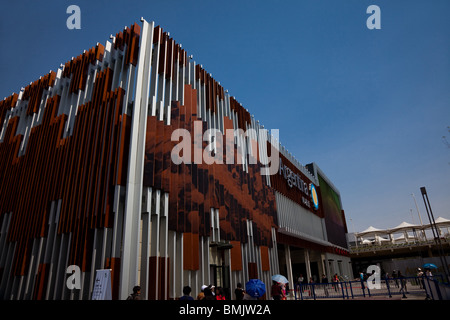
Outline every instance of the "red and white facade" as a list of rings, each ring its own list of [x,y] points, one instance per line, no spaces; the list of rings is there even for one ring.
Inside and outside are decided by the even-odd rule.
[[[327,238],[332,224],[328,224],[327,208],[322,205],[319,177],[327,179],[317,166],[312,165],[311,173],[278,144],[273,136],[261,134],[246,135],[241,132],[262,132],[263,127],[215,80],[160,27],[141,19],[141,23],[126,28],[104,44],[99,44],[0,102],[0,297],[4,299],[89,299],[94,285],[95,270],[107,268],[112,270],[112,299],[125,299],[135,285],[140,284],[144,299],[174,299],[181,295],[183,286],[190,285],[195,296],[203,284],[211,283],[233,289],[237,283],[256,277],[269,284],[272,275],[282,273],[294,281],[297,264],[305,265],[307,273],[312,276],[311,262],[317,263],[318,273],[338,273],[351,275],[346,245]],[[191,132],[192,148],[207,149],[211,141],[200,139],[200,145],[196,144],[195,134],[205,135],[209,128],[224,133],[228,129],[240,133],[231,141],[225,142],[222,149],[233,152],[235,164],[173,163],[171,153],[178,141],[172,141],[172,135],[178,128]],[[272,175],[263,175],[261,163],[267,163],[271,148],[279,151],[283,166]],[[69,290],[66,285],[66,270],[71,264],[81,268],[81,289]],[[346,234],[344,211],[338,212],[337,235]],[[288,172],[303,184],[293,189],[283,172]],[[313,207],[310,184],[317,188],[318,207]],[[256,150],[257,164],[251,163],[247,150]]]

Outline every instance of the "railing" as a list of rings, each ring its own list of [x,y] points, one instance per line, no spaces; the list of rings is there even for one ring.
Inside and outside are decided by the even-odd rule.
[[[377,285],[374,284],[369,287],[368,282],[359,280],[328,283],[319,283],[297,284],[293,292],[295,300],[339,299],[348,299],[361,298],[376,296],[382,296],[391,297],[394,295],[401,295],[406,298],[406,294],[411,295],[426,295],[427,298],[437,300],[445,299],[444,289],[448,288],[449,284],[444,284],[442,275],[438,275],[431,278],[425,277],[410,277],[387,279],[381,279]]]
[[[304,300],[311,299],[315,300],[317,299],[348,298],[348,290],[346,286],[345,287],[346,282],[340,282],[336,283],[319,283],[303,284],[297,285],[294,291],[294,295],[296,300]]]
[[[359,253],[383,250],[398,249],[408,247],[418,247],[422,246],[435,245],[436,243],[434,239],[429,239],[427,240],[411,240],[407,242],[394,243],[388,242],[390,243],[384,243],[380,244],[376,243],[372,244],[358,244],[357,246],[354,244],[349,245],[349,249],[351,253]],[[450,242],[450,237],[441,237],[441,241],[446,242]]]

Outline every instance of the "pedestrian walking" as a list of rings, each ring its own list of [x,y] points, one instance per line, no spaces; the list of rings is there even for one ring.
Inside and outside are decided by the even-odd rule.
[[[280,285],[281,289],[281,300],[285,300],[287,299],[286,290],[286,285],[284,284],[282,284]]]
[[[183,296],[181,296],[179,300],[193,300],[195,299],[191,296],[190,295],[191,291],[191,287],[189,286],[185,286],[183,289]]]
[[[127,300],[141,300],[140,298],[141,288],[140,286],[137,286],[133,287],[133,293],[132,293],[128,296]]]
[[[402,273],[399,270],[398,273],[398,277],[400,281],[401,285],[400,293],[401,291],[403,295],[403,298],[407,298],[405,294],[406,292],[407,294],[406,280]]]
[[[205,296],[204,291],[207,287],[206,285],[202,285],[201,290],[201,291],[197,296],[197,300],[204,300]]]
[[[214,295],[213,294],[211,287],[212,286],[209,286],[204,289],[204,300],[216,300]]]
[[[333,277],[332,281],[333,285],[334,288],[337,293],[338,284],[339,282],[339,278],[337,274],[337,272]]]
[[[329,296],[328,289],[328,279],[325,274],[322,274],[322,277],[321,282],[323,286],[325,295],[327,297]]]
[[[280,285],[276,282],[274,280],[271,289],[271,293],[273,300],[281,300],[281,296],[282,294]]]
[[[398,274],[397,274],[396,270],[393,270],[392,277],[393,277],[397,288],[399,288],[398,278]]]
[[[424,282],[423,278],[424,276],[424,272],[420,269],[422,268],[418,268],[417,271],[417,275],[420,289],[424,289],[425,288],[424,286]]]
[[[238,283],[236,288],[235,291],[236,300],[243,300],[245,291],[244,290],[241,283]]]
[[[299,286],[301,284],[303,284],[304,280],[304,278],[302,274],[300,274],[300,276],[298,278],[298,282]]]
[[[216,300],[226,300],[223,288],[219,286],[215,289],[215,296]]]
[[[313,277],[310,277],[309,284],[309,296],[314,295],[314,285],[315,281],[314,281]]]
[[[360,275],[361,289],[363,290],[365,289],[364,280],[365,282],[365,277],[363,272],[361,270]]]
[[[429,278],[431,281],[433,276],[431,270],[432,269],[426,269],[426,273],[425,271],[427,278]]]

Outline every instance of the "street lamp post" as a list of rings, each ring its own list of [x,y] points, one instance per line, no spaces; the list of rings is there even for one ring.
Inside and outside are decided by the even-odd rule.
[[[358,242],[356,230],[354,227],[353,221],[351,218],[349,219],[352,225],[352,228],[354,232],[355,242],[356,248],[358,251]]]
[[[420,213],[417,203],[414,193],[411,193],[411,194],[413,197],[417,211],[418,212],[419,220],[422,226],[423,224]]]
[[[420,188],[425,205],[425,206],[432,230],[435,241],[437,245],[440,258],[441,262],[443,266],[445,275],[446,277],[447,283],[449,283],[449,273],[448,266],[444,252],[442,246],[441,240],[439,234],[432,211],[429,199],[427,194],[426,187],[422,187]]]
[[[414,193],[411,193],[412,196],[414,200],[417,211],[419,218],[419,220],[422,227],[423,225],[423,224],[420,213],[417,203]],[[427,240],[425,230],[422,229],[422,234],[425,240],[426,242]]]

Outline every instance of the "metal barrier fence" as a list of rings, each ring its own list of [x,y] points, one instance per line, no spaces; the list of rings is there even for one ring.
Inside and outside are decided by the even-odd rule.
[[[358,280],[327,283],[319,283],[297,284],[293,291],[295,300],[301,300],[334,299],[353,299],[356,297],[361,297],[382,296],[391,297],[394,295],[401,295],[406,298],[406,294],[415,295],[426,295],[427,299],[440,300],[445,299],[447,290],[450,286],[444,283],[442,275],[438,275],[431,278],[427,277],[410,277],[387,279],[381,279],[379,285],[374,288],[375,283],[371,290],[367,282]]]

